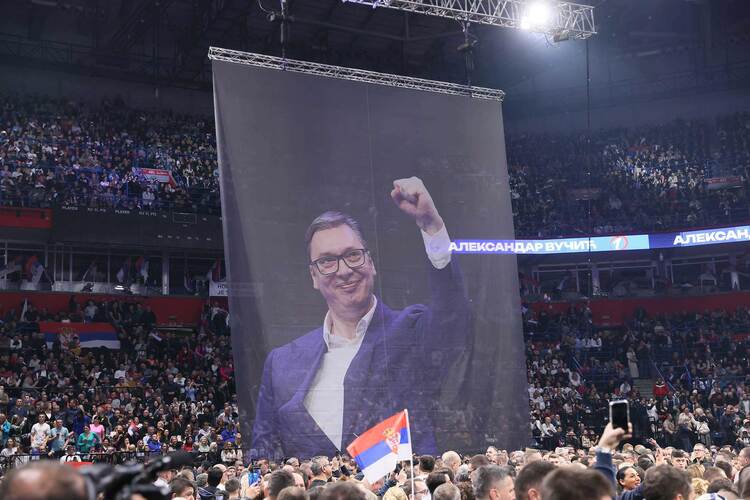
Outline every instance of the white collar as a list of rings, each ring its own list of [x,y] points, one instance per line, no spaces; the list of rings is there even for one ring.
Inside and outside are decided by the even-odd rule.
[[[355,337],[352,339],[345,339],[332,333],[333,319],[329,309],[324,319],[323,332],[323,338],[328,350],[335,348],[346,346],[361,342],[371,321],[378,303],[377,299],[373,294],[373,303],[371,307],[365,315],[358,321],[355,331]]]

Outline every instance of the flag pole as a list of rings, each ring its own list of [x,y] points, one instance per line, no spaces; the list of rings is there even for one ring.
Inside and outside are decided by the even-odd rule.
[[[411,454],[410,452],[409,458],[411,473],[410,477],[411,481],[411,500],[414,500],[414,474],[413,453],[413,449]],[[408,409],[404,409],[406,417],[407,436],[410,444],[412,443],[411,435],[410,430],[409,418]]]

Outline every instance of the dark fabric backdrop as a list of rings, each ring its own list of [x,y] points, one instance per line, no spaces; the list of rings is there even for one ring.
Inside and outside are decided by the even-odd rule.
[[[376,292],[393,310],[428,300],[423,241],[413,221],[399,211],[388,196],[394,179],[415,175],[421,178],[430,192],[452,238],[514,238],[506,161],[501,103],[388,87],[213,61],[215,109],[233,348],[244,443],[249,443],[263,362],[268,352],[322,325],[327,305],[311,284],[304,247],[304,232],[314,217],[329,209],[345,211],[361,222],[377,268]],[[447,371],[435,417],[439,449],[455,449],[461,452],[481,451],[490,444],[515,449],[528,444],[528,398],[515,256],[456,256],[463,271],[474,317],[473,331],[464,352],[443,368]]]

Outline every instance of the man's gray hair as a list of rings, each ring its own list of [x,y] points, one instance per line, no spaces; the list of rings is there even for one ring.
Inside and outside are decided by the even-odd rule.
[[[454,451],[450,450],[443,453],[442,457],[443,464],[450,467],[455,464],[460,466],[461,462],[461,458],[459,454]]]
[[[327,211],[314,219],[306,231],[305,238],[306,249],[308,260],[310,257],[310,249],[311,241],[315,233],[322,230],[331,229],[343,225],[350,227],[360,239],[364,248],[368,248],[359,224],[352,216],[336,211]]]
[[[437,487],[434,492],[432,496],[432,500],[461,500],[461,493],[459,489],[454,485],[450,483],[444,483]]]
[[[508,477],[512,477],[510,469],[506,467],[502,467],[495,465],[480,466],[474,473],[472,479],[474,492],[477,499],[481,499],[488,498],[491,489],[498,483],[504,480]]]
[[[310,464],[311,472],[313,476],[317,476],[323,474],[323,467],[321,463],[322,462],[316,461],[318,460],[313,460]]]

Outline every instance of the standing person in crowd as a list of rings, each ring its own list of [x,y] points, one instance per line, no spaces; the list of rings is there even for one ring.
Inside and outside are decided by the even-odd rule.
[[[648,500],[693,500],[692,487],[687,475],[685,472],[665,464],[661,464],[648,469],[646,475],[643,485],[643,496]]]
[[[514,500],[515,496],[514,489],[514,482],[509,469],[500,467],[496,465],[486,465],[478,468],[472,476],[472,482],[475,496],[477,500]]]
[[[555,466],[548,461],[538,460],[527,465],[522,468],[516,477],[514,485],[515,500],[541,500],[541,486],[546,476],[555,470]]]
[[[50,451],[50,455],[56,457],[60,457],[67,446],[72,436],[67,428],[63,426],[62,419],[57,418],[54,422],[54,427],[49,431],[48,444]]]
[[[47,418],[45,414],[38,414],[38,422],[32,426],[30,435],[31,441],[31,454],[36,455],[46,453],[48,439],[49,437],[50,427],[48,423],[46,422]]]
[[[95,449],[99,444],[98,435],[91,432],[89,425],[85,425],[82,433],[78,436],[77,441],[77,446],[78,450],[82,455],[86,455],[95,450]]]

